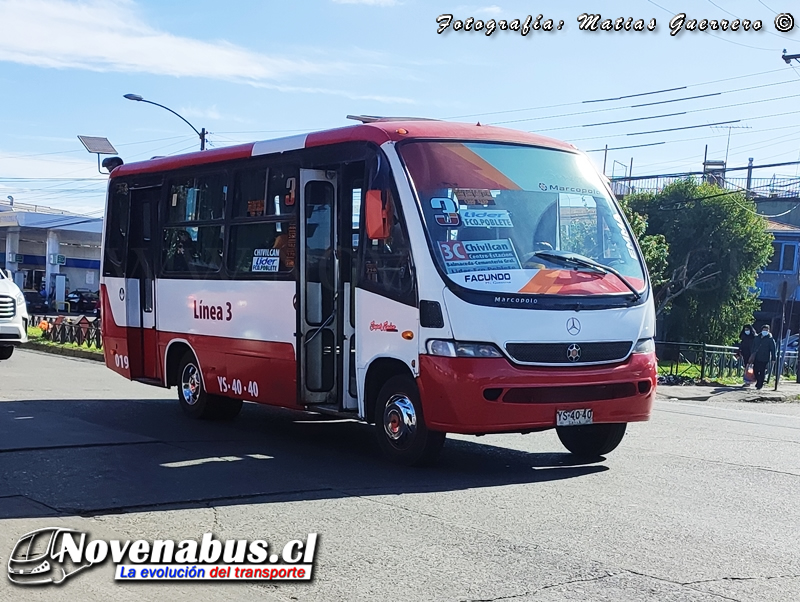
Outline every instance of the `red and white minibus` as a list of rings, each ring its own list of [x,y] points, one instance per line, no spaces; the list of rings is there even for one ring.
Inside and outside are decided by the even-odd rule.
[[[383,450],[398,463],[417,464],[433,460],[448,433],[478,434],[556,429],[563,444],[574,454],[597,456],[617,447],[629,422],[648,420],[655,392],[654,307],[647,273],[638,245],[608,186],[584,155],[567,143],[509,129],[427,120],[364,118],[355,126],[116,166],[110,176],[103,247],[102,308],[105,361],[110,368],[128,378],[165,387],[176,386],[181,407],[193,418],[234,417],[246,401],[359,419],[374,424]]]

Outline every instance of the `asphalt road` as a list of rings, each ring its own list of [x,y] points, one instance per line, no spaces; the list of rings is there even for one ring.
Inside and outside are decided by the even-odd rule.
[[[86,569],[57,586],[19,588],[0,575],[0,600],[320,600],[506,600],[521,601],[590,600],[639,601],[800,600],[800,404],[749,404],[658,401],[651,422],[632,425],[619,449],[600,462],[580,465],[564,452],[554,433],[449,438],[438,466],[426,469],[399,469],[383,462],[369,427],[247,404],[238,420],[226,423],[196,422],[183,417],[173,391],[127,382],[98,363],[19,350],[8,362],[0,362],[0,574],[18,537],[40,527],[59,526],[88,531],[93,539],[198,539],[209,530],[219,539],[264,539],[279,544],[319,532],[314,581],[307,583],[118,583],[111,563]]]

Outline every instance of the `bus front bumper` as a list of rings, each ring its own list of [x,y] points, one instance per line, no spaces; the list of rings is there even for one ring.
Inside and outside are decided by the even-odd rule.
[[[655,395],[657,366],[655,354],[632,354],[626,361],[618,364],[583,367],[543,367],[514,365],[504,358],[457,358],[421,355],[418,382],[425,422],[433,430],[455,433],[472,434],[515,432],[555,427],[557,410],[592,409],[594,423],[623,423],[648,420]]]

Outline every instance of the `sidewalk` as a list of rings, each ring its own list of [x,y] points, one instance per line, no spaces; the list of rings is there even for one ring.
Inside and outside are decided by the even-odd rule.
[[[682,386],[678,385],[657,385],[656,393],[657,399],[668,400],[724,402],[732,402],[730,401],[757,403],[791,402],[800,401],[800,385],[792,380],[780,380],[778,387],[778,392],[774,391],[774,380],[772,380],[759,391],[753,387],[747,388],[733,386],[697,385]]]

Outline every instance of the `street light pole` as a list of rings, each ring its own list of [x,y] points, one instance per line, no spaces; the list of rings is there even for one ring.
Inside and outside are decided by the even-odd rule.
[[[197,128],[181,115],[168,107],[158,103],[145,99],[141,96],[136,94],[125,94],[124,97],[129,100],[147,103],[160,107],[175,115],[191,127],[200,139],[200,149],[201,151],[205,150],[207,130],[203,127],[199,132]]]

